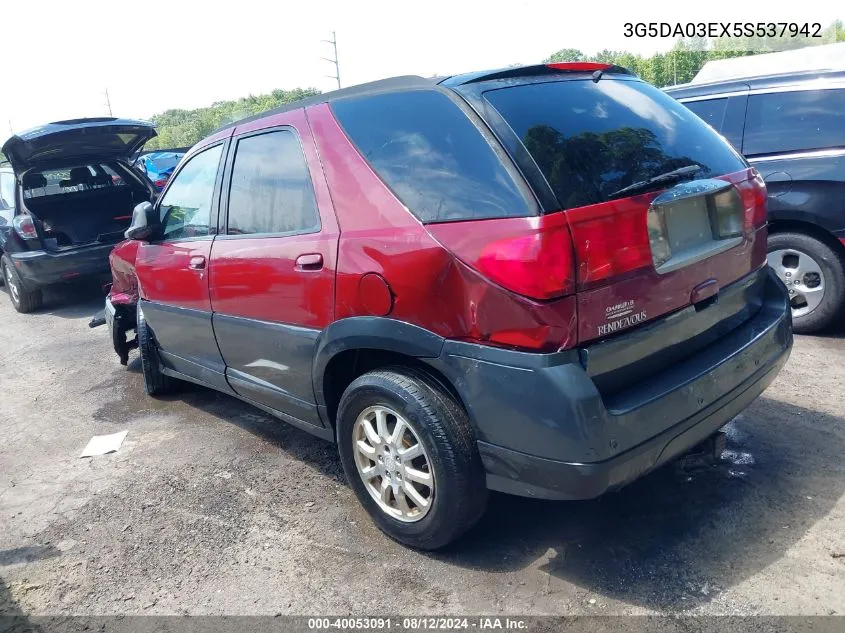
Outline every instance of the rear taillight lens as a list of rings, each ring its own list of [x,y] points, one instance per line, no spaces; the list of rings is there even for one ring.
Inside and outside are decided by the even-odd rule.
[[[13,220],[13,225],[14,229],[19,236],[24,239],[37,239],[38,235],[33,220],[30,215],[23,214],[16,216]]]
[[[166,184],[168,179],[166,178],[162,178],[154,181],[153,183],[157,188],[162,189]]]
[[[574,292],[574,269],[573,248],[565,213],[555,213],[540,217],[499,219],[435,224],[428,224],[427,228],[437,240],[464,262],[495,283],[517,294],[538,300],[549,300]]]
[[[649,194],[567,210],[578,265],[577,270],[578,289],[584,289],[653,265],[647,218],[647,211],[656,194]]]
[[[751,230],[755,230],[763,226],[767,223],[767,188],[761,175],[755,170],[753,170],[753,177],[744,183],[745,187],[740,191],[744,193],[743,198],[746,208],[746,224]]]

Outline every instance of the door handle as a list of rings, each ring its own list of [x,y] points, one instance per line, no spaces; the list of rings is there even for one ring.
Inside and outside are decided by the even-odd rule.
[[[295,265],[295,269],[302,271],[317,271],[322,269],[323,265],[323,256],[318,253],[312,253],[310,254],[304,254],[297,257]]]
[[[195,270],[201,270],[205,269],[206,263],[206,258],[203,256],[192,256],[189,261],[189,268]]]

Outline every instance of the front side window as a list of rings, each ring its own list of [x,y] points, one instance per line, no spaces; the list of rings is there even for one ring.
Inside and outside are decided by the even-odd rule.
[[[232,174],[228,208],[228,220],[227,233],[232,235],[318,232],[320,228],[320,222],[309,172],[299,140],[292,131],[280,130],[244,138],[238,141]]]
[[[749,96],[743,147],[744,154],[755,155],[832,148],[845,146],[845,89],[831,89],[759,94]]]
[[[211,211],[214,189],[223,145],[218,145],[201,152],[190,159],[175,177],[160,203],[160,214],[163,239],[180,239],[210,235],[216,231],[216,226],[212,227]]]
[[[346,133],[375,171],[417,218],[423,222],[435,222],[530,216],[536,213],[535,206],[520,189],[490,144],[462,110],[444,94],[433,90],[416,90],[337,100],[332,105],[333,111]]]

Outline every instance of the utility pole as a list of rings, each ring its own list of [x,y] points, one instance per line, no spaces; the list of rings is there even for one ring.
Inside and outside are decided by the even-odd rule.
[[[109,115],[110,117],[113,116],[107,87],[104,92],[104,93],[106,100],[106,105],[108,109]]]
[[[337,51],[336,32],[332,31],[332,40],[320,40],[323,42],[331,44],[333,47],[334,55],[333,59],[322,57],[321,59],[329,62],[334,64],[336,73],[335,75],[326,75],[328,77],[336,79],[338,89],[341,89],[341,84],[339,72],[338,57]]]
[[[674,78],[673,85],[677,85],[677,50],[673,50],[673,58]]]

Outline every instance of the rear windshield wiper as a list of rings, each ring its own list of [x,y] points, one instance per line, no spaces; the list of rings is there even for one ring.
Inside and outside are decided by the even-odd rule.
[[[665,184],[681,180],[698,172],[703,168],[697,164],[692,164],[640,181],[631,184],[610,194],[608,198],[612,199],[622,197],[643,191],[655,185]]]

